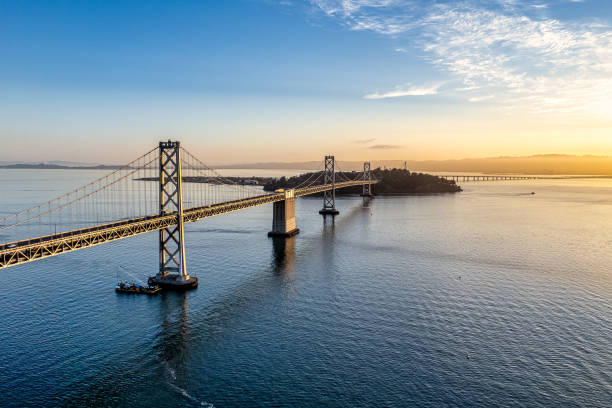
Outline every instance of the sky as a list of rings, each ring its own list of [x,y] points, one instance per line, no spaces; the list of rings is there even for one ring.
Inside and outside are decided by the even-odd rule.
[[[180,140],[185,148],[209,164],[314,160],[331,153],[341,160],[427,160],[555,153],[612,155],[612,0],[374,0],[74,1],[0,0],[0,138],[6,147],[0,150],[0,161],[63,160],[90,163],[124,163],[153,148],[159,140]]]

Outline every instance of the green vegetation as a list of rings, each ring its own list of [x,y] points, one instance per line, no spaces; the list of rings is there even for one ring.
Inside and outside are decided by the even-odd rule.
[[[373,194],[422,194],[445,193],[453,193],[463,191],[454,181],[450,181],[439,177],[427,174],[411,172],[403,169],[382,169],[378,168],[372,171],[372,178],[378,180],[378,183],[372,186]],[[314,173],[307,173],[288,178],[283,177],[270,181],[264,185],[264,191],[272,191],[282,188],[294,188],[307,185],[315,179]],[[346,179],[352,180],[359,176],[357,172],[342,172],[336,174],[337,183]],[[336,194],[359,194],[363,191],[361,186],[339,189]],[[315,184],[321,184],[320,176]]]

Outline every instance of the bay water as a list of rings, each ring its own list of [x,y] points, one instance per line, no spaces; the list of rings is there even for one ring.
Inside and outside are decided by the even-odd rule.
[[[612,179],[573,179],[461,183],[464,193],[418,196],[338,197],[339,217],[320,217],[320,198],[300,198],[295,204],[299,235],[284,241],[266,237],[272,222],[271,204],[187,224],[185,234],[188,272],[199,277],[199,289],[182,294],[166,293],[152,297],[116,294],[113,288],[119,279],[145,280],[158,269],[158,234],[151,233],[23,265],[0,270],[0,407],[48,406],[369,407],[514,406],[605,407],[612,406]],[[94,178],[99,173],[68,170],[0,170],[0,212],[7,213],[50,199]],[[258,175],[255,169],[243,175]]]

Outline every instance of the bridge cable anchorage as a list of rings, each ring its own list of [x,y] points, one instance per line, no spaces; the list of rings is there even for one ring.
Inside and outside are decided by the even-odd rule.
[[[332,185],[331,191],[326,189],[323,193],[323,208],[318,212],[325,216],[326,215],[338,215],[339,211],[335,207],[335,191],[336,187],[335,174],[335,159],[333,155],[325,156],[324,163],[324,185]]]
[[[295,213],[295,192],[308,188],[314,184],[321,176],[323,172],[313,172],[310,176],[293,188],[285,188],[281,190],[277,190],[278,194],[281,194],[283,199],[273,203],[273,216],[272,229],[267,236],[278,239],[288,238],[298,234],[300,231],[296,224]]]
[[[268,237],[279,239],[288,238],[298,234],[300,231],[296,224],[295,213],[295,205],[296,191],[302,191],[310,187],[322,176],[323,172],[315,171],[303,181],[293,188],[286,188],[277,190],[278,194],[282,195],[282,200],[273,203],[273,215],[272,230],[268,233]]]

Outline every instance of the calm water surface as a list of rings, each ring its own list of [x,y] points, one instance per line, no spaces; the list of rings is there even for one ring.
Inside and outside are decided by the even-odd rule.
[[[612,180],[544,180],[540,181],[463,183],[465,192],[456,195],[379,197],[365,204],[359,196],[339,199],[340,216],[324,221],[318,213],[320,199],[298,199],[296,211],[301,233],[294,239],[279,242],[265,237],[271,226],[271,206],[264,206],[188,224],[186,232],[188,270],[199,277],[201,287],[184,295],[170,293],[155,297],[116,295],[112,288],[128,272],[143,280],[157,271],[157,235],[153,233],[0,271],[0,406],[237,406],[378,407],[505,406],[608,407],[612,405]],[[72,171],[0,172],[0,212],[10,211],[51,198],[92,178]]]

